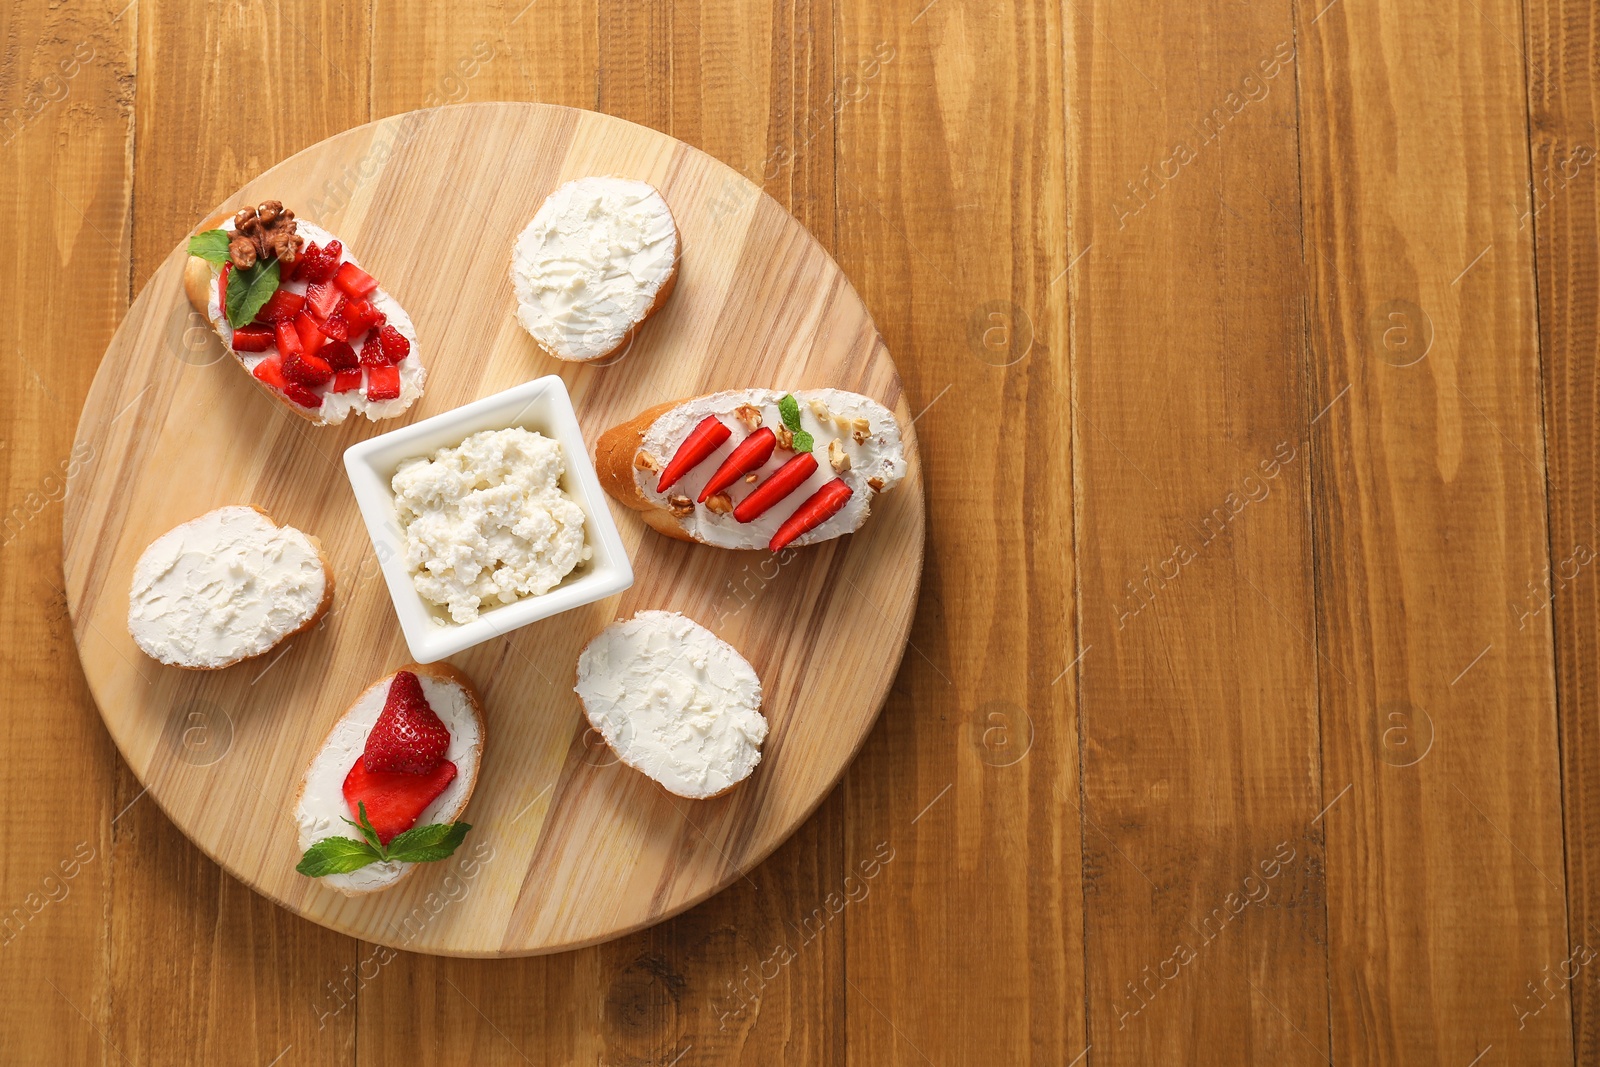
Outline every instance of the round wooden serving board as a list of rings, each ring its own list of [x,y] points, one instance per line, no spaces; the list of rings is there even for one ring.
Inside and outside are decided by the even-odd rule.
[[[315,428],[264,397],[189,308],[181,289],[182,247],[154,273],[112,341],[84,406],[65,511],[64,550],[68,600],[83,668],[109,730],[135,773],[182,831],[233,875],[296,913],[356,937],[421,952],[481,956],[538,954],[606,940],[675,914],[721,889],[774,850],[825,797],[868,734],[902,657],[917,596],[925,535],[921,478],[911,421],[896,370],[863,303],[834,262],[796,220],[732,169],[668,136],[611,117],[553,106],[493,102],[405,114],[347,132],[300,152],[239,191],[226,208],[277,198],[341,237],[414,318],[429,375],[426,395],[400,420]],[[459,852],[384,893],[349,899],[299,875],[291,807],[303,770],[340,713],[367,684],[406,663],[408,654],[340,459],[349,444],[555,371],[566,379],[587,441],[652,404],[730,387],[839,387],[871,395],[899,413],[911,469],[858,534],[779,558],[674,542],[648,530],[633,512],[611,504],[638,577],[626,594],[543,621],[452,658],[482,690],[489,720],[484,765],[466,819],[475,826]],[[682,801],[621,764],[588,731],[572,687],[579,648],[614,618],[649,608],[682,610],[734,644],[762,675],[770,734],[753,778],[716,801]],[[321,538],[338,578],[333,611],[321,626],[260,659],[212,673],[165,668],[141,654],[125,629],[131,569],[141,550],[167,529],[218,506],[247,502]],[[670,203],[684,246],[677,290],[624,355],[601,366],[559,365],[515,324],[508,262],[513,239],[557,184],[583,175],[621,175],[654,183]]]

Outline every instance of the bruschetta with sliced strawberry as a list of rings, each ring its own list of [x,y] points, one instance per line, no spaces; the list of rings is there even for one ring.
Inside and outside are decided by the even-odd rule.
[[[294,812],[303,854],[296,871],[350,896],[392,887],[419,864],[449,857],[471,827],[458,819],[473,793],[481,761],[485,729],[481,699],[467,675],[447,664],[410,665],[368,687],[336,724],[306,771]]]
[[[412,321],[397,301],[358,262],[343,242],[274,200],[241,211],[190,237],[184,280],[187,296],[256,383],[298,415],[318,424],[338,424],[354,412],[374,421],[398,416],[422,395],[425,377]]]
[[[835,389],[798,390],[790,394],[765,388],[722,392],[660,405],[604,433],[596,444],[595,465],[603,487],[620,502],[640,512],[648,524],[665,535],[724,548],[780,550],[812,544],[855,531],[866,521],[873,497],[894,487],[905,474],[906,462],[898,423],[892,411],[866,396]]]

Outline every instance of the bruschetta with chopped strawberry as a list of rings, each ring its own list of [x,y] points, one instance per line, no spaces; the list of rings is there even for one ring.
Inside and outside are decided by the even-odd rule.
[[[597,442],[595,463],[602,485],[616,500],[638,511],[649,525],[667,536],[725,548],[778,550],[808,545],[853,532],[865,522],[875,496],[896,486],[907,468],[899,426],[893,412],[868,397],[835,389],[798,390],[790,394],[767,388],[723,392],[659,405],[604,433]]]
[[[414,326],[402,307],[332,234],[300,218],[276,200],[246,208],[191,237],[184,279],[187,296],[255,382],[296,414],[316,424],[338,424],[354,412],[374,421],[398,416],[422,395],[425,379]]]

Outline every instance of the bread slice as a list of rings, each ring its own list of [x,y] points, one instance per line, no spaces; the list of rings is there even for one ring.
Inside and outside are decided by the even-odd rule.
[[[130,587],[128,626],[135,643],[149,656],[167,665],[196,670],[220,669],[271,651],[285,640],[317,624],[333,603],[334,574],[318,539],[290,526],[278,526],[267,512],[251,505],[218,508],[170,530],[147,547],[136,562]]]
[[[732,549],[767,549],[778,529],[812,494],[837,477],[849,486],[852,494],[842,507],[822,524],[792,540],[792,546],[809,545],[855,531],[867,520],[873,497],[896,486],[907,468],[897,419],[889,409],[866,396],[835,389],[795,390],[801,428],[813,436],[818,470],[755,521],[741,522],[728,510],[796,453],[780,444],[764,464],[728,488],[719,502],[715,496],[700,504],[698,497],[721,463],[749,435],[762,427],[783,428],[778,403],[786,394],[765,388],[721,392],[655,406],[602,434],[595,446],[595,467],[602,485],[617,501],[640,512],[648,525],[669,537]],[[728,440],[664,492],[658,490],[660,474],[689,435],[708,416],[715,416],[731,431]]]
[[[645,182],[615,177],[586,177],[567,182],[550,194],[513,245],[511,272],[519,322],[547,354],[564,361],[591,362],[607,358],[628,345],[644,321],[664,304],[676,283],[680,243],[672,214],[660,192]]]
[[[364,751],[367,738],[383,709],[394,673],[370,685],[339,719],[306,770],[294,807],[300,853],[326,837],[358,837],[357,831],[341,820],[353,817],[341,791],[346,776]],[[410,664],[398,669],[416,674],[430,705],[449,731],[451,739],[445,758],[456,764],[457,776],[417,819],[416,826],[457,821],[469,802],[479,773],[486,728],[481,699],[469,677],[447,662],[424,665]],[[393,861],[371,864],[349,873],[324,876],[317,881],[348,896],[360,895],[389,888],[410,874],[417,864]]]
[[[679,613],[651,610],[612,624],[589,642],[579,655],[576,688],[588,719],[623,763],[647,775],[671,794],[690,799],[709,799],[723,794],[747,778],[759,763],[769,724],[760,711],[762,696],[761,683],[753,667],[731,646],[704,627]]]
[[[313,388],[322,398],[322,407],[313,409],[295,402],[283,392],[254,376],[254,368],[271,353],[238,352],[232,349],[233,330],[222,308],[218,283],[221,267],[192,254],[186,261],[183,278],[186,295],[195,309],[206,319],[236,362],[250,375],[250,381],[297,416],[319,425],[340,424],[353,412],[375,421],[395,417],[407,410],[422,395],[427,374],[420,358],[416,329],[403,307],[381,286],[370,295],[370,301],[411,345],[408,355],[397,365],[400,371],[401,392],[398,398],[385,401],[368,400],[363,390],[335,394],[328,385]],[[336,236],[310,222],[296,218],[297,233],[307,242],[323,247]],[[233,232],[233,218],[227,214],[208,218],[196,232],[219,228]],[[302,295],[308,284],[293,280],[282,283],[281,288]],[[360,266],[346,245],[339,260]],[[359,354],[363,344],[354,339],[350,342]],[[376,333],[375,329],[365,336],[369,339]]]

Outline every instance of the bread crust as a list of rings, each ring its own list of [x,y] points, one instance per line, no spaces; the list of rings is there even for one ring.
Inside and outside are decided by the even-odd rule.
[[[673,261],[669,271],[652,302],[611,349],[591,357],[579,358],[558,353],[534,337],[533,341],[540,350],[552,358],[564,362],[581,364],[594,363],[607,359],[629,347],[644,324],[665,304],[675,287],[682,256],[682,236],[670,207],[662,195],[662,202],[672,223],[677,246]],[[511,253],[513,272],[515,265],[515,241]]]
[[[330,610],[334,598],[335,572],[318,536],[299,530],[310,541],[322,566],[325,582],[324,594],[313,614],[299,627],[282,635],[275,643],[259,653],[239,657],[222,664],[213,666],[201,666],[157,660],[164,665],[184,670],[200,672],[226,669],[247,661],[260,658],[274,651],[290,639],[317,626]],[[275,527],[285,526],[258,505],[246,505],[261,515]],[[195,518],[203,518],[207,512]]]
[[[466,694],[470,710],[477,725],[479,756],[471,779],[467,781],[461,797],[452,811],[439,813],[442,822],[454,822],[466,808],[474,792],[482,766],[482,751],[486,745],[488,733],[481,697],[472,681],[463,671],[451,664],[441,662],[430,664],[407,663],[362,690],[335,723],[334,728],[376,687],[391,684],[395,674],[405,671],[455,685]],[[348,897],[362,896],[392,888],[411,875],[420,864],[406,863],[388,882],[368,888],[333,888]],[[328,736],[307,764],[301,782],[289,811],[291,822],[301,803],[311,769],[326,748],[334,732],[331,728]]]

